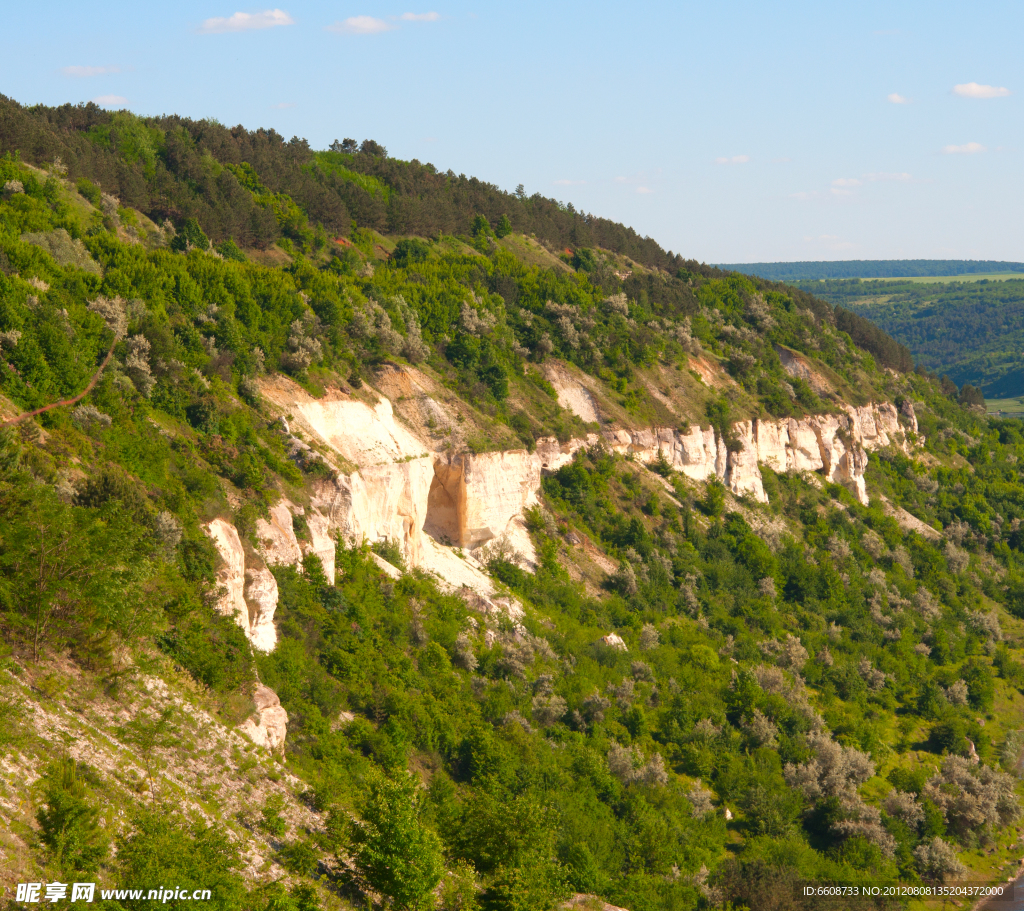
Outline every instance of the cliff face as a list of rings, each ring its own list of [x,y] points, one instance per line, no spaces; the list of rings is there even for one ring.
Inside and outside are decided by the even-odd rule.
[[[711,427],[616,429],[559,444],[555,439],[540,440],[536,449],[481,453],[429,453],[430,446],[395,420],[390,401],[314,400],[277,382],[272,400],[289,411],[285,424],[296,448],[309,453],[311,442],[332,453],[338,464],[355,463],[356,470],[335,469],[334,477],[315,482],[308,508],[283,499],[270,510],[270,519],[257,521],[257,535],[262,561],[248,561],[235,527],[218,518],[207,528],[221,556],[222,611],[237,618],[256,650],[273,650],[277,639],[273,623],[278,587],[266,565],[300,565],[305,554],[317,553],[329,578],[335,578],[335,539],[397,542],[408,566],[425,568],[453,588],[468,586],[493,608],[515,614],[518,605],[497,603],[491,581],[474,551],[500,538],[520,552],[529,568],[537,560],[525,523],[525,513],[537,503],[542,477],[570,462],[578,448],[599,444],[643,462],[661,460],[694,481],[720,480],[735,494],[767,503],[760,466],[780,472],[814,472],[849,489],[865,504],[867,451],[890,445],[909,448],[905,428],[916,433],[916,419],[909,401],[899,411],[890,403],[847,408],[845,414],[816,415],[798,419],[740,421],[732,426],[728,441]],[[259,724],[249,721],[245,731],[257,742],[275,748],[283,741],[286,717],[272,692],[261,686]],[[302,515],[308,534],[296,535],[297,517]]]
[[[395,540],[410,566],[423,566],[443,576],[448,569],[480,591],[491,587],[471,562],[450,563],[450,546],[472,551],[503,537],[531,563],[535,557],[522,517],[536,502],[543,474],[567,464],[580,447],[602,443],[612,450],[648,463],[663,457],[672,468],[699,482],[719,478],[733,493],[767,502],[759,465],[767,465],[780,472],[811,471],[848,488],[863,502],[868,502],[864,479],[867,451],[891,444],[907,445],[896,408],[888,403],[847,409],[846,414],[810,416],[802,419],[754,420],[735,423],[728,442],[712,428],[613,430],[560,444],[553,439],[540,440],[534,453],[518,450],[485,453],[423,454],[429,446],[396,421],[386,398],[372,405],[353,400],[281,402],[282,388],[275,389],[279,404],[287,404],[297,426],[358,466],[356,471],[339,471],[333,480],[318,483],[306,518],[312,532],[315,523],[321,544],[315,549],[331,562],[331,536],[339,532],[348,540]],[[298,542],[287,541],[265,551],[268,562],[297,562]],[[269,525],[288,535],[287,522],[276,520]],[[911,407],[904,419],[909,427],[916,426]]]
[[[227,616],[234,617],[255,649],[262,651],[272,651],[277,641],[273,618],[278,598],[277,584],[273,576],[265,566],[247,566],[245,552],[237,531],[233,525],[218,517],[206,527],[221,559],[218,582],[225,591],[218,603],[219,610]]]

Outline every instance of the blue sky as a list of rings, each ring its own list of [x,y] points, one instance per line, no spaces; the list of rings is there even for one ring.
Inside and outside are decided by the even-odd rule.
[[[476,3],[459,0],[324,2],[280,0],[280,6],[239,6],[239,0],[183,0],[177,3],[55,2],[8,5],[0,42],[0,92],[27,104],[91,101],[144,114],[175,113],[305,137],[317,148],[337,138],[375,138],[399,158],[417,158],[512,189],[517,185],[628,224],[673,250],[707,262],[874,258],[976,258],[1024,261],[1024,161],[1022,3],[538,3]]]

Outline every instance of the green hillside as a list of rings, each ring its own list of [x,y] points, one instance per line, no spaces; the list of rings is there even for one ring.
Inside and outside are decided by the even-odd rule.
[[[987,398],[998,399],[1024,395],[1024,366],[1020,357],[1024,346],[1024,281],[1018,280],[957,282],[920,284],[908,281],[846,281],[802,282],[801,287],[868,319],[908,347],[917,362],[933,372],[947,374],[958,385],[969,384],[981,388]]]
[[[3,884],[97,881],[103,889],[210,888],[216,909],[270,911],[375,908],[511,911],[577,906],[647,909],[897,907],[887,900],[803,897],[803,883],[997,882],[1017,866],[1024,698],[1024,439],[1019,422],[988,420],[912,365],[908,351],[870,322],[799,289],[688,262],[621,225],[414,162],[396,162],[371,140],[319,152],[270,132],[76,107],[27,109],[3,99],[0,111],[0,838]],[[436,470],[521,463],[540,452],[567,456],[522,492],[522,529],[535,560],[498,535],[479,548],[437,534],[424,544],[444,554],[451,577],[429,572],[390,534],[329,532],[337,572],[327,575],[315,505],[341,512],[375,476],[411,485],[429,441],[435,471],[421,486],[438,513],[452,510]],[[757,473],[764,497],[676,470],[661,447],[651,460],[613,448],[616,433],[640,440],[652,429],[674,440],[710,434],[713,461]],[[802,459],[820,456],[815,427],[845,459],[833,475],[742,462],[756,426],[805,428]],[[245,625],[259,618],[253,588],[277,590],[274,649],[254,649],[242,626],[222,610],[232,567],[211,536],[215,523],[237,534]],[[250,739],[271,689],[288,716],[284,748]],[[891,438],[864,453],[847,408],[891,414]],[[311,431],[329,407],[379,422]],[[379,425],[385,443],[356,468],[354,452]],[[152,900],[114,893],[96,903],[133,911]],[[271,534],[296,541],[296,557],[273,562]],[[394,507],[406,530],[422,518],[403,502]],[[459,583],[478,572],[490,594]],[[850,478],[862,468],[866,503]]]

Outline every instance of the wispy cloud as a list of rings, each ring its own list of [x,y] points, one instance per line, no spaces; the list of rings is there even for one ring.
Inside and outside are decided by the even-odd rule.
[[[986,151],[986,147],[979,143],[975,142],[971,142],[961,145],[946,145],[942,150],[944,154],[972,154],[981,153]]]
[[[892,181],[907,182],[913,180],[912,174],[904,172],[895,173],[885,172],[876,172],[864,175],[864,180],[872,182],[885,181]]]
[[[750,162],[750,157],[747,155],[736,155],[738,156],[726,157],[719,157],[715,159],[715,163],[720,165],[739,164],[744,164]]]
[[[637,186],[635,192],[642,195],[652,194],[650,193],[654,192],[649,188],[645,186]]]
[[[359,35],[373,35],[397,29],[402,22],[423,23],[439,21],[441,17],[439,13],[431,11],[423,13],[406,12],[398,16],[391,16],[385,19],[364,15],[350,17],[327,26],[327,30],[338,34]]]
[[[828,234],[823,234],[816,237],[806,236],[802,239],[807,242],[824,247],[831,251],[837,252],[850,249],[856,247],[853,243],[842,239],[838,235]]]
[[[853,194],[853,189],[862,185],[861,181],[855,178],[839,178],[831,182],[830,193],[835,196],[849,196]]]
[[[902,105],[911,103],[911,99],[908,98],[897,93],[892,93],[887,96],[887,99],[890,103]]]
[[[63,75],[75,78],[84,78],[109,74],[119,74],[121,70],[119,66],[68,66],[61,69]]]
[[[1006,88],[979,84],[975,82],[955,85],[952,91],[958,96],[976,99],[989,99],[1009,96],[1012,93]]]
[[[127,99],[123,96],[112,94],[108,94],[95,97],[90,100],[94,103],[103,107],[124,107],[127,103]]]
[[[204,20],[199,32],[209,34],[238,32],[263,29],[280,26],[293,25],[294,21],[289,14],[279,9],[275,9],[252,13],[237,12],[228,17],[216,17]]]
[[[379,34],[397,28],[395,24],[382,19],[366,15],[350,17],[327,26],[327,30],[338,34],[361,35]]]

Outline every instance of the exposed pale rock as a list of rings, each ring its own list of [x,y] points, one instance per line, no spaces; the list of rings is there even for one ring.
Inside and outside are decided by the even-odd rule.
[[[218,584],[226,590],[216,605],[222,614],[233,617],[242,628],[253,647],[262,651],[271,651],[276,646],[277,638],[273,621],[278,599],[277,583],[271,572],[264,566],[247,566],[245,552],[236,528],[224,519],[216,518],[206,528],[222,561],[217,576]]]
[[[293,514],[288,500],[283,500],[269,509],[270,521],[259,518],[256,522],[256,531],[263,557],[270,565],[301,565],[302,555],[293,527]]]
[[[733,430],[739,441],[741,449],[728,454],[725,481],[730,490],[737,495],[748,495],[761,502],[767,502],[768,498],[765,493],[758,464],[758,449],[754,437],[754,422],[744,421],[734,425]]]
[[[375,552],[370,553],[371,558],[378,568],[391,578],[397,580],[401,578],[401,570],[385,560]]]
[[[257,723],[251,716],[239,729],[258,745],[266,748],[271,751],[283,751],[287,730],[288,715],[280,703],[280,699],[274,691],[260,683],[253,697],[256,708]]]
[[[537,493],[541,479],[540,460],[524,450],[515,451],[457,455],[449,458],[435,460],[429,503],[430,533],[442,540],[447,539],[461,546],[475,548],[505,533],[512,519],[537,502]]]
[[[755,438],[758,462],[766,465],[776,471],[783,472],[789,470],[791,461],[789,423],[785,421],[756,421],[755,426]]]
[[[217,583],[226,590],[217,603],[218,610],[226,616],[234,617],[240,626],[248,633],[250,628],[248,608],[244,598],[245,576],[245,554],[237,531],[233,525],[222,519],[216,518],[206,527],[222,561],[217,573]]]
[[[763,464],[781,472],[815,472],[850,489],[863,502],[868,502],[864,480],[867,450],[905,441],[896,408],[888,403],[846,409],[846,414],[809,416],[801,419],[739,421],[732,430],[738,443],[731,452],[715,429],[692,426],[684,432],[672,427],[609,430],[560,445],[555,439],[539,440],[535,452],[517,451],[426,455],[431,446],[397,421],[387,398],[372,405],[347,397],[313,400],[300,391],[270,385],[265,392],[270,399],[288,408],[302,426],[359,468],[316,485],[307,519],[313,543],[293,545],[319,553],[328,567],[332,535],[339,532],[351,542],[389,540],[397,542],[409,567],[426,567],[444,580],[449,573],[475,587],[484,586],[487,577],[478,563],[460,559],[445,544],[471,552],[496,539],[506,539],[531,565],[537,559],[524,523],[524,513],[536,504],[542,476],[568,463],[579,448],[601,442],[611,450],[649,463],[663,457],[673,469],[698,482],[720,478],[734,494],[767,502],[759,465]],[[814,373],[804,358],[790,358],[792,368]],[[558,382],[580,384],[572,375],[557,373]],[[284,512],[276,523],[287,538]],[[276,547],[289,553],[290,542],[281,541]]]
[[[784,369],[788,374],[806,381],[817,394],[821,395],[829,393],[832,389],[830,383],[816,371],[806,357],[798,353],[777,345],[775,348]]]
[[[576,378],[563,366],[550,362],[545,367],[545,376],[555,389],[559,404],[564,408],[580,417],[585,423],[597,423],[599,418],[593,395],[580,380]]]
[[[277,635],[273,620],[278,602],[278,587],[275,578],[269,568],[249,568],[246,573],[245,598],[251,606],[252,617],[248,631],[248,637],[254,649],[265,652],[273,651],[277,643]]]
[[[330,520],[315,509],[306,510],[305,516],[310,535],[310,542],[299,542],[305,552],[312,552],[319,557],[328,581],[333,582],[336,574],[336,542],[331,530]]]
[[[289,406],[293,413],[297,413],[316,434],[345,457],[361,468],[425,455],[427,450],[423,442],[395,420],[391,402],[383,397],[376,405],[370,406],[361,401],[348,399],[328,399],[294,403]]]
[[[363,540],[373,542],[390,539],[398,543],[408,564],[413,567],[420,565],[422,558],[422,531],[428,515],[428,501],[434,476],[433,459],[425,457],[394,463],[386,463],[361,469],[350,474],[339,474],[333,480],[319,482],[314,489],[312,504],[326,520],[329,531],[338,530],[346,539],[357,543]]]
[[[257,518],[256,528],[262,556],[269,565],[301,566],[304,555],[314,553],[320,558],[326,577],[330,580],[334,580],[336,561],[336,545],[331,530],[331,521],[314,507],[307,511],[284,499],[269,510],[271,518],[270,522]],[[300,541],[295,533],[293,519],[294,515],[304,515],[310,535],[310,541]]]
[[[816,422],[807,419],[800,421],[793,419],[788,419],[787,426],[789,441],[789,460],[787,466],[787,471],[802,472],[809,471],[816,472],[821,470],[824,466]]]
[[[617,633],[610,633],[599,640],[600,643],[612,648],[623,651],[628,651],[626,644],[622,638]]]
[[[918,423],[912,402],[905,398],[900,408],[900,415],[902,415],[912,433],[918,433]]]

